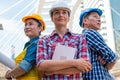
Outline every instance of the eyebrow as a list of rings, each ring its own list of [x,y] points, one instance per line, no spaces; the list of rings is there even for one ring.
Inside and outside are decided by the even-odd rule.
[[[69,12],[67,10],[59,9],[60,10],[56,10],[53,12],[61,10],[63,11],[65,11]]]

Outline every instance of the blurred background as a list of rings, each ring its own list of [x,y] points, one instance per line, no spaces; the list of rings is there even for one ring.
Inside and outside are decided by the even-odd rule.
[[[82,10],[86,8],[92,7],[99,8],[103,10],[103,14],[101,17],[102,23],[100,33],[101,34],[108,45],[118,56],[118,61],[114,68],[110,71],[116,78],[116,80],[120,80],[119,78],[120,76],[120,60],[119,62],[120,54],[120,14],[120,4],[119,6],[120,0],[0,0],[0,51],[10,58],[14,59],[22,50],[26,41],[28,41],[28,37],[27,39],[24,33],[24,25],[21,20],[23,16],[25,16],[34,13],[38,13],[42,16],[46,23],[47,27],[47,29],[41,34],[43,35],[47,35],[51,33],[54,28],[54,26],[52,22],[51,21],[49,14],[49,9],[50,9],[52,4],[53,4],[57,1],[63,1],[67,3],[70,7],[72,11],[71,17],[70,21],[68,25],[70,30],[76,33],[81,33],[82,29],[79,25],[79,16]],[[4,75],[7,69],[8,68],[1,64],[0,65],[0,79],[5,76]]]

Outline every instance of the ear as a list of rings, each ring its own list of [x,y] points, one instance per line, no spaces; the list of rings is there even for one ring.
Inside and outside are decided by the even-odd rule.
[[[83,24],[86,24],[88,20],[86,19],[88,18],[84,18],[83,20]]]
[[[51,20],[53,23],[53,16],[51,16]]]
[[[39,26],[41,27],[38,27],[38,31],[41,32],[43,30],[43,26]]]
[[[70,18],[69,16],[68,19],[68,23],[70,19]]]

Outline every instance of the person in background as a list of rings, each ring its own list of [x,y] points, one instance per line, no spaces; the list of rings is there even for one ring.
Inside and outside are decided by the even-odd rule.
[[[83,10],[80,15],[80,19],[79,23],[82,28],[84,28],[82,32],[85,36],[87,41],[88,47],[88,49],[90,53],[91,62],[92,66],[92,70],[84,74],[83,75],[84,80],[113,80],[109,72],[107,71],[111,69],[113,69],[111,68],[115,65],[117,57],[115,53],[111,50],[105,42],[103,38],[97,31],[98,30],[100,30],[101,22],[100,16],[101,16],[103,12],[102,11],[101,9],[95,8],[88,8],[84,10]]]
[[[46,36],[43,37],[39,39],[38,46],[37,56],[36,61],[38,69],[44,72],[44,74],[42,78],[44,80],[80,80],[81,76],[80,77],[80,72],[87,72],[91,70],[91,65],[89,61],[89,54],[87,49],[86,40],[84,36],[79,34],[72,33],[67,27],[67,23],[69,22],[70,16],[71,11],[69,7],[66,3],[62,2],[58,2],[54,4],[53,3],[51,10],[50,8],[50,13],[51,19],[55,26],[55,30],[53,30],[53,31],[50,35]],[[61,45],[71,47],[76,49],[74,59],[57,60],[53,60],[52,58],[54,54],[55,48],[57,46]],[[69,55],[69,53],[65,53],[68,55]]]
[[[40,76],[42,75],[38,75],[38,72],[36,68],[36,57],[37,45],[39,37],[42,31],[44,31],[46,27],[45,23],[41,16],[38,14],[31,14],[33,15],[29,15],[22,18],[22,20],[25,24],[24,33],[25,31],[26,36],[30,39],[29,41],[25,43],[23,51],[15,58],[16,65],[12,70],[8,70],[6,73],[5,77],[7,78],[5,79],[11,80],[12,78],[16,78],[18,80],[40,80]]]

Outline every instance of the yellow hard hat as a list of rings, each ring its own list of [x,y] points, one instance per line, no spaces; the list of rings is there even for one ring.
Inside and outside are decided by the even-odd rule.
[[[42,32],[46,29],[46,25],[43,19],[39,14],[35,13],[34,14],[26,16],[22,18],[22,21],[25,23],[27,19],[33,18],[41,22],[43,26],[43,28]]]

